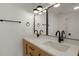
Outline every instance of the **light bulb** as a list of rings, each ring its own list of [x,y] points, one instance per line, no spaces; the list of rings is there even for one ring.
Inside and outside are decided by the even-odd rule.
[[[38,13],[41,15],[42,13],[43,12]]]
[[[33,10],[35,14],[39,12],[37,11],[39,10],[35,9]]]
[[[46,10],[42,11],[45,12],[46,12]]]
[[[77,7],[72,8],[75,10],[79,9],[78,5]]]
[[[43,8],[42,6],[37,6],[37,10],[41,11]]]
[[[60,4],[57,4],[52,7],[55,7],[56,8],[60,6]]]

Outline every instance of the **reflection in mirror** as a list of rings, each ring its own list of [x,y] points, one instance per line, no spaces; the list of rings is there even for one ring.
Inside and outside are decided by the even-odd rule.
[[[46,34],[46,26],[41,25],[44,24],[46,24],[46,13],[41,13],[43,14],[39,14],[35,15],[35,30],[39,30],[37,31],[43,30],[43,33],[41,34]]]
[[[48,30],[48,35],[55,36],[57,30],[61,31],[60,32],[64,30],[65,32],[66,38],[76,39],[75,40],[77,39],[78,41],[79,39],[79,30],[78,32],[79,28],[79,9],[74,10],[74,7],[79,5],[79,3],[60,3],[62,4],[58,7],[57,8],[53,7],[49,8],[48,11],[48,25],[49,23]],[[35,29],[37,30],[41,30],[42,29],[44,31],[43,34],[47,33],[46,32],[46,28],[45,24],[47,24],[46,21],[46,13],[41,13],[43,14],[39,14],[35,15]],[[40,27],[36,26],[37,24],[38,22],[40,25]]]
[[[48,17],[49,15],[48,21],[49,25],[48,29],[49,29],[48,33],[49,31],[49,35],[55,36],[56,31],[59,30],[59,19],[58,21],[59,18],[58,17],[60,16],[55,13],[56,12],[52,6],[50,9],[49,7],[48,13],[49,13]]]
[[[46,34],[46,26],[42,25],[45,24],[46,24],[46,10],[41,10],[40,14],[38,9],[38,11],[37,15],[35,12],[34,19],[34,32],[35,34],[35,30],[39,30],[37,31],[43,30],[43,34]],[[39,3],[37,4],[36,5],[36,6],[40,6],[39,5],[43,7],[41,8],[44,8],[48,6],[49,5],[51,4],[45,3]],[[37,9],[39,8],[35,8]]]
[[[76,39],[79,40],[79,9],[75,10],[73,9],[74,7],[79,5],[79,3],[63,3],[59,6],[61,7],[56,8],[52,7],[49,9],[49,35],[55,36],[56,31],[59,30],[61,31],[64,30],[66,34],[66,38],[70,38],[76,40]]]

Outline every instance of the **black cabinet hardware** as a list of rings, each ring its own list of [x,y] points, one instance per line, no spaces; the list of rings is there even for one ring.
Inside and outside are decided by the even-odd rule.
[[[35,50],[30,46],[28,47],[32,50]]]
[[[0,19],[1,22],[5,21],[6,22],[12,22],[21,23],[21,21],[19,21],[7,20]]]

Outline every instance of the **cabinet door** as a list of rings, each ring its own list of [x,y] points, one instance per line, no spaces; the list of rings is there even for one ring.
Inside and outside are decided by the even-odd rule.
[[[28,43],[27,50],[27,55],[30,56],[34,56],[35,49],[33,45],[30,43]]]
[[[30,43],[29,42],[29,46],[28,46],[30,51],[30,55],[37,56],[46,56],[50,55],[36,46]]]
[[[28,42],[23,39],[23,56],[26,56],[27,52],[27,48]]]
[[[48,56],[49,54],[39,48],[33,44],[25,40],[23,40],[23,55],[26,56],[26,55],[29,56]]]

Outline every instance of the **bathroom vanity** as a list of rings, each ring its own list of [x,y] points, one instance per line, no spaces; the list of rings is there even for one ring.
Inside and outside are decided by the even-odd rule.
[[[66,39],[62,42],[60,43],[58,42],[58,38],[54,37],[44,36],[41,35],[41,36],[37,38],[38,37],[33,36],[29,37],[24,37],[23,40],[23,55],[26,56],[78,56],[79,48],[79,42],[77,41],[70,40]]]
[[[47,56],[50,55],[35,45],[28,41],[24,39],[23,40],[23,55],[26,56]]]

